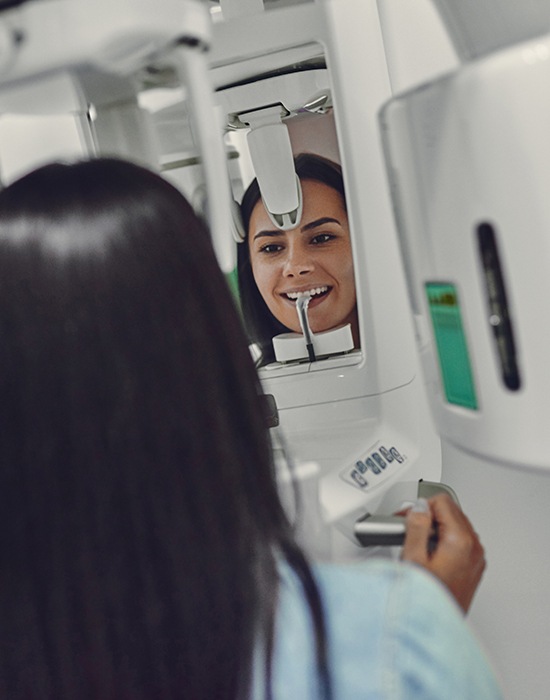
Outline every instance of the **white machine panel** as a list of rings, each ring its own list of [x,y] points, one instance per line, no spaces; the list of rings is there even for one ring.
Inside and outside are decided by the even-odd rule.
[[[550,14],[547,0],[431,0],[440,13],[459,56],[465,60],[470,60],[513,45],[541,36],[550,30]]]
[[[425,367],[432,408],[440,433],[460,448],[491,460],[538,469],[550,469],[550,371],[550,329],[542,311],[550,294],[550,240],[547,233],[550,222],[550,129],[550,41],[548,37],[520,45],[466,65],[457,73],[392,100],[383,111],[381,119],[394,202],[408,273],[414,311],[423,321],[421,326],[431,344]]]

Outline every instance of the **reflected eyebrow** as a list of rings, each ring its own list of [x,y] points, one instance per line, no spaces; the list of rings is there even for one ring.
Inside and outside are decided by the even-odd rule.
[[[322,217],[318,219],[310,222],[306,224],[299,229],[302,231],[307,231],[327,223],[335,223],[341,225],[340,221],[334,218],[328,217]]]
[[[299,228],[302,233],[328,223],[335,223],[341,226],[342,225],[340,221],[331,217],[322,217],[310,222]],[[272,237],[286,234],[285,231],[277,229],[275,230],[262,230],[258,232],[253,236],[253,241],[260,237]]]
[[[286,234],[284,233],[286,232],[281,230],[275,229],[277,230],[262,230],[253,235],[253,240],[255,240],[260,237],[272,237],[282,235]]]

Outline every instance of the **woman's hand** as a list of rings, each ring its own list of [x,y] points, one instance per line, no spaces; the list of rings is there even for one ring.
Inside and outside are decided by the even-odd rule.
[[[456,503],[446,494],[439,494],[427,501],[420,501],[420,513],[418,507],[409,510],[406,517],[406,535],[401,559],[421,565],[442,581],[453,595],[466,614],[468,610],[486,565],[483,548],[479,539],[470,522]],[[437,541],[435,547],[430,541],[434,533],[434,526],[437,533]],[[426,507],[425,512],[421,512],[423,502]]]

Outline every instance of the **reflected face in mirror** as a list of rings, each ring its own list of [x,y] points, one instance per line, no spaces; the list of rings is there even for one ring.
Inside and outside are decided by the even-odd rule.
[[[303,215],[298,227],[288,231],[278,230],[271,221],[261,200],[255,206],[250,217],[247,240],[253,276],[259,291],[270,311],[281,324],[295,332],[301,333],[295,302],[298,292],[311,292],[308,316],[313,333],[330,329],[347,323],[351,324],[356,348],[359,344],[355,285],[349,225],[344,200],[340,193],[325,183],[304,178],[301,182],[303,198]]]

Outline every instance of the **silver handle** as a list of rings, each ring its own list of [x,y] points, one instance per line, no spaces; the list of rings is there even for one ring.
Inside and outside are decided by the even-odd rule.
[[[405,517],[396,515],[372,515],[368,513],[355,523],[354,532],[357,541],[363,546],[402,546],[405,535]],[[439,493],[447,493],[459,505],[458,497],[452,488],[445,484],[427,481],[419,481],[417,494],[418,498],[429,498]],[[430,546],[435,547],[437,540],[437,529],[434,527],[430,541]]]
[[[368,513],[365,517],[355,523],[354,532],[356,538],[362,546],[398,546],[403,544],[405,532],[405,518],[401,516],[384,516],[382,515],[372,516]]]

